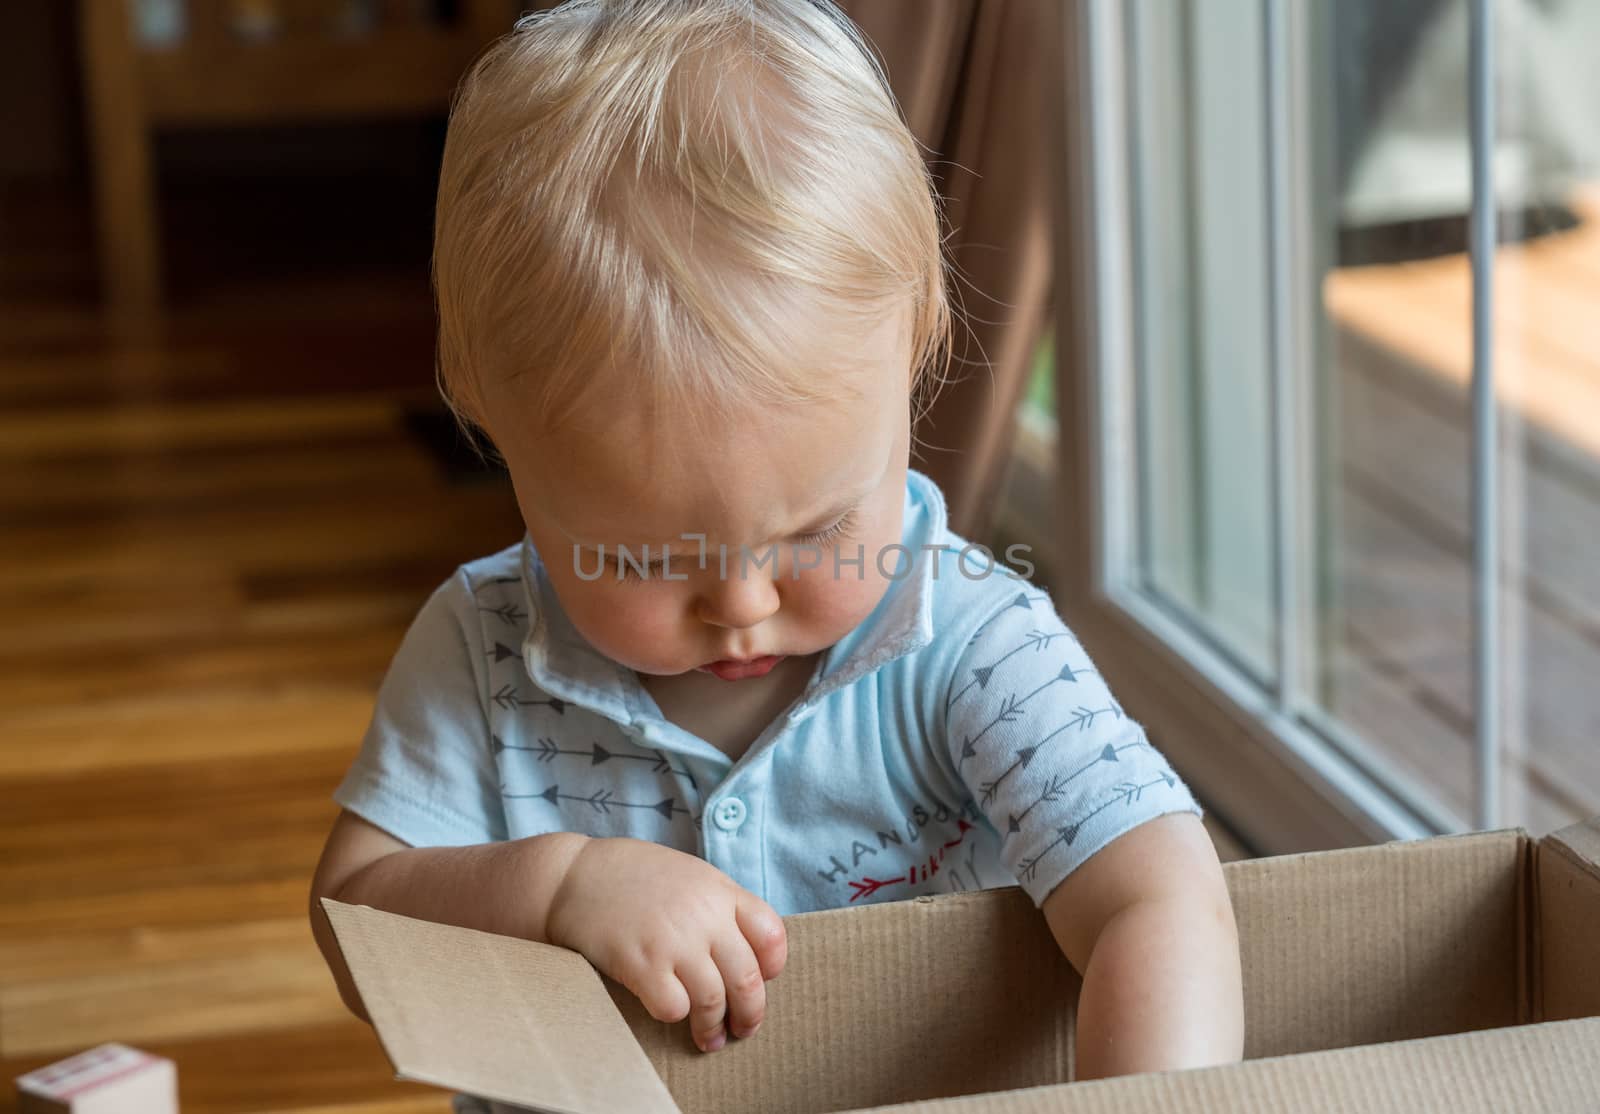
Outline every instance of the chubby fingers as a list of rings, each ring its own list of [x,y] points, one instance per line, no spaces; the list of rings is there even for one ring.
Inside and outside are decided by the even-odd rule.
[[[724,1023],[728,999],[728,993],[722,972],[709,954],[701,954],[679,962],[674,972],[688,994],[690,1030],[696,1045],[703,1051],[716,1051],[725,1045],[727,1033]]]
[[[649,1014],[656,1020],[671,1023],[683,1020],[691,1012],[691,996],[679,977],[673,970],[661,967],[641,956],[617,968],[615,977],[638,998]]]
[[[708,965],[698,957],[674,970],[689,996],[691,1033],[702,1051],[717,1051],[730,1035],[738,1040],[752,1036],[764,1020],[766,1007],[765,982],[780,972],[786,960],[786,934],[780,918],[768,903],[746,892],[738,898],[735,911],[735,928],[712,939]]]
[[[764,979],[774,979],[784,967],[787,957],[787,937],[782,920],[770,904],[750,892],[743,892],[739,896],[736,907],[736,922],[756,958]]]
[[[734,1038],[743,1039],[752,1036],[764,1019],[766,1004],[765,977],[753,951],[741,932],[730,932],[713,944],[711,956],[719,971],[727,994],[727,1030]]]

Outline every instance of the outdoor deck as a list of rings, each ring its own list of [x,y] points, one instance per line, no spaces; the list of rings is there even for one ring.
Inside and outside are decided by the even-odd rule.
[[[1471,370],[1470,269],[1465,255],[1416,262],[1340,270],[1324,284],[1337,378],[1338,467],[1343,482],[1335,514],[1334,593],[1343,624],[1326,681],[1331,708],[1468,817],[1473,816],[1473,710],[1469,383]],[[1586,219],[1577,228],[1529,243],[1502,245],[1496,264],[1495,371],[1503,415],[1501,483],[1506,699],[1506,824],[1523,824],[1538,834],[1600,811],[1600,187],[1581,192],[1574,207]]]

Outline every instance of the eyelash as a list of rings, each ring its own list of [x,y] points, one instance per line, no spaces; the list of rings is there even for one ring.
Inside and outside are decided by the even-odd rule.
[[[819,546],[828,544],[848,535],[855,528],[855,510],[848,511],[832,525],[821,531],[801,537],[801,541],[806,544]]]
[[[820,531],[803,536],[799,539],[804,545],[824,546],[849,535],[856,525],[855,510],[848,511],[832,525]],[[621,581],[629,583],[644,583],[646,579],[656,579],[662,567],[658,562],[647,566],[648,577],[641,576],[632,564],[625,562],[620,562],[612,568],[621,568]]]

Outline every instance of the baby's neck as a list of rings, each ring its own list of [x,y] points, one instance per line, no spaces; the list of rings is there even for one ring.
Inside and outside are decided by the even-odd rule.
[[[764,677],[727,681],[696,671],[665,677],[638,673],[641,685],[651,695],[667,720],[712,744],[736,762],[760,734],[801,695],[816,666],[818,654],[785,658]]]

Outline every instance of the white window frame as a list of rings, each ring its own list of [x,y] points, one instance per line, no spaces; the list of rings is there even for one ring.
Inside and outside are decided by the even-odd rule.
[[[1309,366],[1320,344],[1312,291],[1294,289],[1316,244],[1305,207],[1311,156],[1299,141],[1314,105],[1304,66],[1288,65],[1289,58],[1316,59],[1307,46],[1309,19],[1303,0],[1262,0],[1260,72],[1250,80],[1267,93],[1265,132],[1280,138],[1261,153],[1271,294],[1261,306],[1274,374],[1270,419],[1276,459],[1293,461],[1275,476],[1273,597],[1278,618],[1273,684],[1251,677],[1217,642],[1129,584],[1137,500],[1133,485],[1134,246],[1129,243],[1125,7],[1119,0],[1077,0],[1059,7],[1062,87],[1050,103],[1061,115],[1047,124],[1067,141],[1045,145],[1056,157],[1056,340],[1058,436],[1053,447],[1055,476],[1038,476],[1042,431],[1023,428],[1016,485],[1046,484],[1055,495],[1054,535],[1048,539],[1056,600],[1122,699],[1200,795],[1258,852],[1271,854],[1426,836],[1461,828],[1457,819],[1409,792],[1381,752],[1311,706],[1299,632],[1308,630],[1317,570],[1309,566],[1319,528],[1312,489],[1311,400],[1284,368]],[[1484,609],[1478,622],[1480,645],[1493,636],[1493,610]],[[1480,730],[1480,763],[1492,763],[1494,744]],[[1475,366],[1476,393],[1483,396],[1488,366]],[[1475,40],[1475,82],[1483,76],[1481,45]],[[1480,808],[1480,827],[1493,819],[1492,809]],[[1487,800],[1494,785],[1479,771]],[[1475,193],[1475,220],[1485,200]]]

